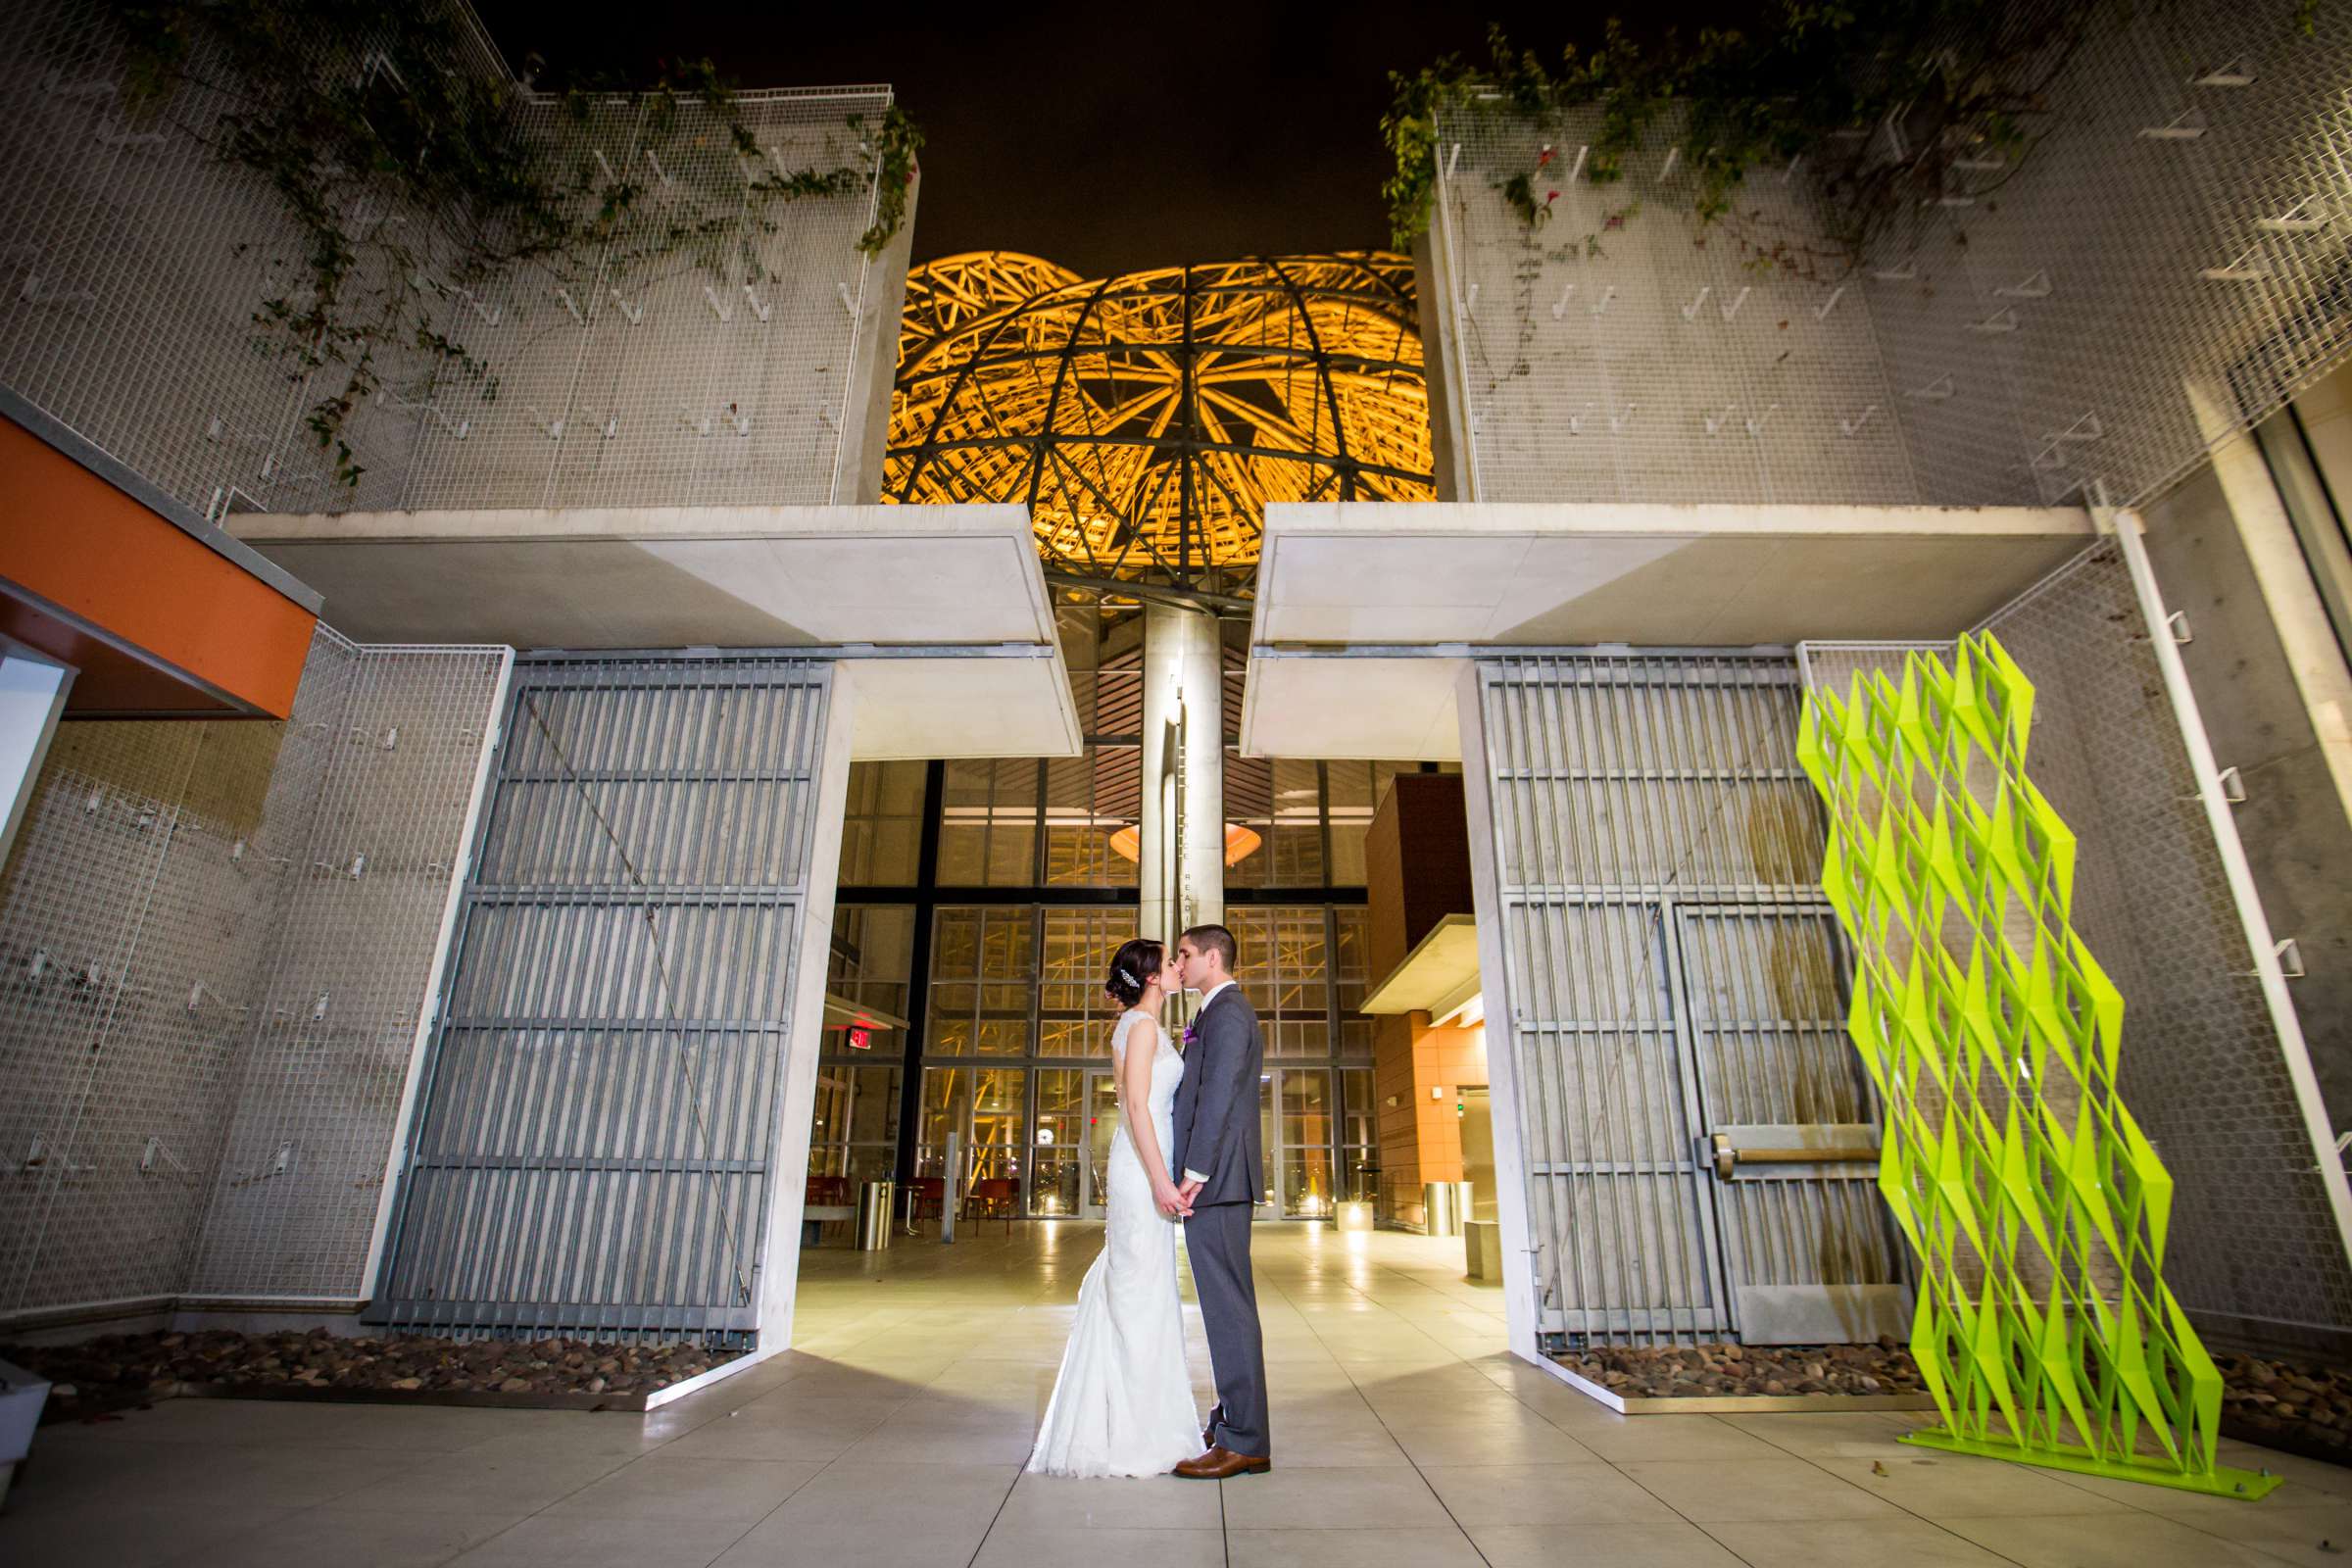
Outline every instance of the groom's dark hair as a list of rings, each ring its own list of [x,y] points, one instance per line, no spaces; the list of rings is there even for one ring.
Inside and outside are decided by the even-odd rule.
[[[1214,953],[1219,956],[1223,969],[1229,974],[1234,973],[1238,959],[1237,944],[1231,931],[1220,924],[1205,924],[1189,928],[1183,932],[1180,940],[1190,942],[1196,952],[1203,954]]]

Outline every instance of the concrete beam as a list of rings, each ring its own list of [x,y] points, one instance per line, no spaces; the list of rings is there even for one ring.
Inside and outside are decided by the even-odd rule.
[[[1460,756],[1455,699],[1460,662],[1481,649],[1556,646],[1714,647],[1788,646],[1805,640],[1947,638],[1969,628],[2096,540],[2089,513],[2078,509],[1633,504],[1392,506],[1342,503],[1268,508],[1241,746],[1248,755],[1451,760]]]
[[[358,641],[490,643],[568,649],[1048,643],[1055,631],[1024,507],[902,507],[874,505],[474,511],[235,516],[231,531],[324,592],[329,623]]]

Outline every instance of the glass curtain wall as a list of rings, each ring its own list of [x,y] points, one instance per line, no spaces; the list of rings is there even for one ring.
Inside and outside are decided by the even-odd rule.
[[[1106,955],[1137,933],[1136,829],[1142,802],[1140,615],[1066,608],[1062,638],[1087,741],[1081,758],[854,764],[844,847],[832,990],[839,998],[907,1018],[906,1031],[875,1034],[860,1052],[840,1028],[827,1031],[810,1177],[888,1175],[948,1184],[958,1206],[1037,1217],[1101,1216],[1103,1163],[1117,1112],[1107,1047],[1115,1009],[1100,989]],[[1375,1176],[1370,1022],[1358,1012],[1367,982],[1363,922],[1363,842],[1380,790],[1406,764],[1241,759],[1227,740],[1227,815],[1257,840],[1227,871],[1228,922],[1241,949],[1240,977],[1265,1024],[1267,1059],[1259,1096],[1269,1218],[1323,1219],[1338,1200],[1368,1193]],[[1229,680],[1228,726],[1240,713],[1238,670]],[[960,1152],[948,1170],[950,1135]]]
[[[852,1029],[849,1019],[829,1017],[821,1048],[810,1141],[809,1175],[812,1184],[823,1183],[828,1202],[858,1182],[891,1177],[898,1161],[906,1044],[903,1031],[890,1028]],[[827,983],[828,997],[893,1017],[905,1017],[911,986],[914,910],[907,906],[837,906]]]
[[[1087,1163],[1106,1150],[1113,1116],[1107,1045],[1115,1011],[1100,990],[1102,957],[1133,933],[1133,908],[970,906],[936,909],[917,1175],[944,1176],[947,1134],[955,1131],[967,1153],[959,1179],[1015,1182],[1023,1214],[1061,1217],[1099,1210],[1102,1172]],[[1353,1194],[1370,1159],[1370,1023],[1357,1012],[1365,988],[1361,906],[1285,905],[1228,909],[1241,953],[1240,978],[1264,1025],[1268,1063],[1261,1085],[1266,1187],[1283,1218],[1327,1218],[1337,1199]],[[1341,1105],[1358,1106],[1352,1146],[1343,1140]]]

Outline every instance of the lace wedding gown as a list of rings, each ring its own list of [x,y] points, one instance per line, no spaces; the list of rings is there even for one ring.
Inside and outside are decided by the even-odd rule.
[[[1087,1477],[1158,1475],[1200,1450],[1200,1422],[1187,1368],[1176,1263],[1177,1224],[1154,1205],[1150,1177],[1131,1144],[1123,1109],[1107,1156],[1105,1244],[1081,1284],[1072,1332],[1028,1468],[1031,1472]],[[1120,1018],[1112,1038],[1113,1063],[1122,1065],[1131,1035],[1154,1043],[1148,1109],[1163,1160],[1172,1147],[1172,1103],[1184,1067],[1183,1058],[1150,1015],[1130,1010]]]

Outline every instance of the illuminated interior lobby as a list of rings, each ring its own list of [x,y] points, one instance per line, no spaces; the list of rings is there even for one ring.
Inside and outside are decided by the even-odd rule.
[[[180,1564],[1148,1564],[2315,1565],[2352,1536],[2352,26],[2325,4],[1983,5],[1991,41],[2022,30],[2034,90],[1993,115],[1968,38],[1936,34],[1931,97],[1732,165],[1665,100],[1512,64],[1396,78],[1397,234],[1129,269],[927,240],[917,103],[887,86],[551,87],[463,0],[388,0],[371,33],[306,0],[177,8],[187,39],[99,0],[32,0],[0,22],[0,1563]],[[1269,1476],[1081,1482],[1025,1471],[1106,1222],[1115,948],[1225,925],[1264,1041],[1251,1242],[1279,1453]],[[431,183],[384,173],[453,138],[499,152]],[[291,100],[335,146],[299,155],[252,131]],[[1186,1261],[1187,1366],[1204,1414],[1216,1377]]]
[[[1245,983],[1267,1031],[1261,1112],[1268,1219],[1334,1221],[1343,1200],[1421,1223],[1419,1110],[1442,1086],[1466,1112],[1485,1091],[1482,1054],[1444,1085],[1412,1077],[1408,1014],[1375,1015],[1366,1001],[1429,925],[1409,931],[1396,829],[1374,819],[1397,773],[1459,773],[1453,763],[1246,757],[1239,750],[1249,599],[1267,504],[1433,499],[1428,417],[1410,258],[1388,254],[1289,258],[1084,280],[1039,258],[994,253],[947,258],[909,273],[882,496],[899,506],[1016,501],[1030,509],[1085,740],[1078,758],[861,762],[851,771],[831,991],[870,1010],[828,1031],[810,1156],[811,1199],[845,1209],[858,1183],[888,1176],[928,1215],[946,1201],[948,1138],[956,1138],[956,1205],[974,1214],[1101,1218],[1101,1167],[1116,1118],[1114,1083],[1101,1045],[1116,1011],[1101,988],[1103,956],[1127,936],[1223,920],[1242,945]],[[1404,1174],[1383,1184],[1383,1123],[1402,1137]],[[1467,877],[1446,890],[1467,916]],[[1428,1180],[1460,1182],[1458,1159]]]

